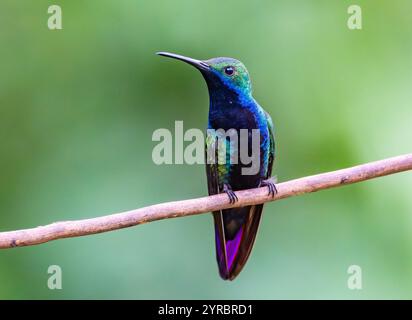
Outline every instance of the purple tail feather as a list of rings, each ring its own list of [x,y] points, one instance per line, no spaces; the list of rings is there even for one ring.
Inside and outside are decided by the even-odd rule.
[[[243,268],[249,256],[255,240],[261,216],[263,205],[245,207],[230,209],[214,212],[215,233],[216,245],[216,256],[221,277],[226,280],[233,280],[240,272]]]

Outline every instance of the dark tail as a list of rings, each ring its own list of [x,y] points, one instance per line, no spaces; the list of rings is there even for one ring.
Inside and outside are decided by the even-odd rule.
[[[233,280],[240,272],[246,263],[254,243],[262,213],[263,205],[249,206],[245,207],[229,209],[213,212],[215,228],[216,248],[216,256],[218,264],[220,276],[225,280]]]

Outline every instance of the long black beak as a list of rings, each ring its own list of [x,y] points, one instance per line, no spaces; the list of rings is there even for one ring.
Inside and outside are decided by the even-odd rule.
[[[195,67],[201,71],[209,71],[210,69],[210,67],[206,62],[188,57],[172,53],[166,52],[158,52],[155,54],[162,56],[173,58],[187,63]]]

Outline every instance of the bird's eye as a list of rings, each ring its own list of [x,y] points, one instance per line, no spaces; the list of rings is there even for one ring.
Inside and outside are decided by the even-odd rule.
[[[231,76],[235,73],[235,68],[232,66],[228,66],[224,68],[224,71],[226,75]]]

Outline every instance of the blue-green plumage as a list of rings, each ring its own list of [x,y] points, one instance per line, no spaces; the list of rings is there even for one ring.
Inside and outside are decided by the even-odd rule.
[[[208,126],[208,134],[206,140],[207,159],[212,155],[216,161],[221,157],[226,160],[225,163],[217,163],[208,161],[206,168],[209,194],[228,193],[230,201],[234,203],[237,199],[233,191],[252,188],[268,184],[270,192],[277,191],[270,179],[275,153],[275,143],[273,133],[273,124],[270,117],[253,98],[249,75],[245,67],[240,61],[230,58],[216,58],[204,61],[197,60],[169,53],[158,53],[162,55],[172,57],[186,62],[198,68],[204,77],[208,87],[210,99]],[[256,205],[218,211],[213,213],[215,226],[216,252],[220,275],[224,279],[233,279],[239,274],[247,260],[255,239],[261,216],[263,205]],[[240,161],[240,144],[232,141],[222,134],[231,130],[241,139],[241,129],[247,129],[247,140],[248,152],[251,153],[253,130],[259,130],[259,149],[258,154],[252,154],[259,167],[254,174],[246,174],[241,170],[251,166]],[[231,160],[235,158],[239,160],[235,164]],[[223,145],[219,145],[218,140],[224,141]],[[209,150],[214,150],[215,154],[211,155]],[[223,133],[217,129],[224,129]]]

